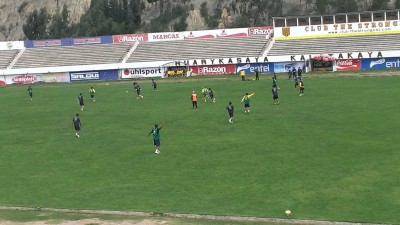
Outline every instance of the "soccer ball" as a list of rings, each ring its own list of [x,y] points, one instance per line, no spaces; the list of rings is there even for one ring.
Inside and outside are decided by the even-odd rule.
[[[106,85],[108,86],[110,84],[107,83]]]
[[[291,216],[291,211],[290,210],[286,210],[285,213],[287,216]]]
[[[128,91],[125,92],[128,93]]]

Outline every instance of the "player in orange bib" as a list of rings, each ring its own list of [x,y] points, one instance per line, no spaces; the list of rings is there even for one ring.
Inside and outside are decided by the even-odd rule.
[[[192,106],[193,109],[197,109],[197,93],[196,95],[195,91],[193,91],[191,96]]]

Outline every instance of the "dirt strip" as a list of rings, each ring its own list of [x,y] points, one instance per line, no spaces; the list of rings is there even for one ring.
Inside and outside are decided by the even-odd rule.
[[[95,210],[64,209],[50,208],[40,208],[22,207],[0,206],[0,210],[12,210],[29,211],[52,212],[81,214],[102,215],[134,216],[150,218],[158,217],[173,218],[197,219],[214,220],[236,222],[260,222],[271,223],[286,224],[319,225],[377,225],[379,224],[367,223],[360,223],[342,222],[328,221],[306,220],[293,219],[269,218],[248,217],[232,216],[203,215],[191,214],[163,213],[149,213],[143,212],[121,211]],[[166,221],[155,221],[151,222],[148,219],[149,224],[164,224]],[[142,223],[127,223],[130,224],[144,224]],[[109,222],[104,224],[110,224]]]

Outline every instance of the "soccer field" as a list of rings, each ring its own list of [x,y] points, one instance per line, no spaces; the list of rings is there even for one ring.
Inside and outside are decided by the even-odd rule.
[[[306,219],[399,224],[400,192],[400,163],[399,77],[338,77],[305,79],[305,95],[300,97],[292,82],[278,76],[280,106],[272,104],[271,81],[269,76],[257,81],[241,82],[239,78],[226,76],[218,79],[194,78],[158,80],[158,92],[153,91],[149,80],[139,80],[144,98],[138,100],[130,82],[54,84],[46,85],[33,85],[33,101],[28,100],[27,86],[12,86],[0,88],[0,141],[0,205],[15,206],[92,209],[127,210],[150,212],[166,212],[285,218],[284,211],[289,208],[292,212],[291,218]],[[147,135],[155,124],[163,121],[165,125],[161,132],[161,155],[155,155],[152,137]],[[215,91],[216,103],[203,103],[200,91],[201,87],[210,87]],[[240,100],[246,92],[255,93],[251,100],[251,114],[245,114]],[[75,113],[80,113],[82,124],[81,138],[75,138],[72,120]],[[228,115],[225,108],[230,100],[235,107],[234,124],[228,124]],[[195,110],[191,107],[190,95],[193,90],[197,92],[199,99],[199,108]],[[77,103],[77,97],[81,91],[85,97],[85,109],[81,112]],[[89,86],[96,88],[96,103],[89,102]]]

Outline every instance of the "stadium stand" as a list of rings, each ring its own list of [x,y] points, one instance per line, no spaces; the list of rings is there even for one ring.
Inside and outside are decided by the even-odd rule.
[[[148,42],[140,43],[127,62],[129,63],[140,62],[163,61],[188,60],[199,59],[225,58],[257,56],[261,55],[267,45],[268,41],[264,35],[259,36],[214,38],[208,39],[199,39],[176,41]]]
[[[116,45],[110,44],[97,44],[95,45],[84,45],[48,47],[31,48],[27,48],[18,60],[13,67],[13,69],[24,68],[33,68],[48,67],[67,66],[86,65],[105,64],[120,63],[124,57],[129,51],[133,44],[120,44]]]
[[[372,51],[383,51],[400,49],[400,34],[388,34],[386,35],[353,36],[345,37],[315,38],[305,39],[276,40],[272,48],[267,55],[269,56],[292,55],[322,54],[331,53],[361,52]]]
[[[0,69],[6,69],[12,61],[16,56],[18,54],[19,50],[1,50],[0,53]]]

